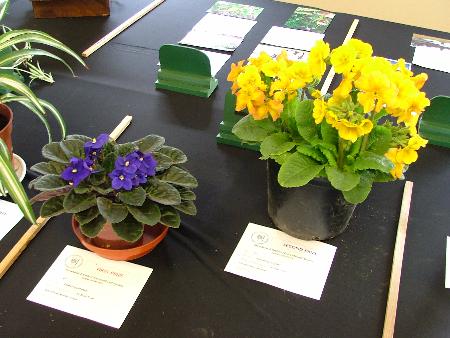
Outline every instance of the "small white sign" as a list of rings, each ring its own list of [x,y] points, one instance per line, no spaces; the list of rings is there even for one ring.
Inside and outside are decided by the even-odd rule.
[[[261,52],[265,52],[275,60],[279,54],[280,55],[283,50],[285,50],[287,54],[289,59],[293,61],[306,61],[308,57],[309,53],[305,51],[286,48],[267,45],[259,44],[255,49],[250,56],[250,58],[257,58]]]
[[[417,46],[415,49],[413,58],[412,63],[419,66],[448,73],[450,73],[450,49],[422,46]]]
[[[450,288],[450,238],[448,235],[447,238],[447,243],[446,262],[446,271],[445,286],[446,288]]]
[[[320,299],[336,250],[334,246],[319,241],[305,241],[290,236],[278,230],[261,226],[253,223],[249,223],[226,267],[225,271],[258,281],[295,293],[318,300]]]
[[[23,214],[17,204],[9,202],[4,200],[0,200],[0,240],[23,218]]]
[[[310,51],[315,44],[317,40],[323,40],[324,34],[313,32],[294,29],[285,28],[283,27],[273,26],[262,40],[261,43],[274,46],[290,48],[294,49],[298,49],[306,51]]]
[[[28,300],[116,328],[121,326],[153,270],[150,268],[123,261],[114,261],[103,258],[91,252],[67,245],[28,297]]]

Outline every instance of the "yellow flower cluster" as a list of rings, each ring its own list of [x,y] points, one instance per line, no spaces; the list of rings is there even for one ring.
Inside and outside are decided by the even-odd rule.
[[[304,88],[309,84],[315,80],[320,80],[326,69],[326,65],[325,60],[329,57],[330,49],[328,44],[321,41],[311,50],[307,62],[294,61],[289,60],[284,50],[276,59],[272,59],[267,53],[263,52],[256,58],[250,58],[246,66],[242,60],[236,64],[232,64],[227,80],[234,83],[231,88],[237,99],[236,104],[236,110],[241,111],[245,109],[252,115],[255,120],[265,119],[270,115],[273,121],[276,121],[280,116],[286,102],[296,97],[298,90]]]

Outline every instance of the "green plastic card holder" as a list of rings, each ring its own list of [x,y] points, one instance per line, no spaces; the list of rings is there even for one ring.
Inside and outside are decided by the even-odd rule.
[[[159,54],[160,68],[158,71],[157,80],[155,83],[156,89],[163,89],[203,97],[209,97],[217,86],[218,80],[211,75],[211,68],[210,61],[207,55],[198,49],[179,45],[167,44],[160,47]]]
[[[225,97],[224,114],[224,118],[219,127],[219,134],[215,137],[218,143],[230,145],[250,150],[259,151],[259,145],[257,144],[252,145],[250,144],[244,143],[231,132],[234,126],[243,116],[243,115],[235,111],[236,101],[236,97],[229,90]]]
[[[431,101],[430,106],[426,108],[419,122],[419,135],[424,138],[429,140],[429,143],[440,146],[450,148],[450,97],[446,96],[435,96]]]

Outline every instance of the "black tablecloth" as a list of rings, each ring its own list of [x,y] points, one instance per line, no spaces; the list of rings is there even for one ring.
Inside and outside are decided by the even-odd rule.
[[[42,63],[54,73],[56,84],[51,86],[38,85],[34,87],[39,96],[49,100],[61,110],[68,124],[70,133],[93,135],[111,131],[126,113],[133,115],[133,123],[123,134],[121,141],[133,140],[151,133],[166,136],[167,144],[182,148],[189,156],[188,167],[199,180],[197,217],[182,217],[182,228],[171,232],[152,253],[134,262],[155,269],[121,328],[115,329],[27,301],[28,295],[66,245],[81,247],[71,230],[69,215],[59,216],[48,223],[0,282],[0,337],[233,337],[380,337],[383,325],[392,258],[403,186],[403,182],[376,184],[367,201],[357,207],[346,232],[328,243],[338,247],[321,300],[317,301],[224,272],[224,268],[248,222],[271,226],[267,211],[265,164],[255,152],[217,144],[215,138],[223,113],[224,96],[228,86],[226,75],[231,63],[247,57],[273,24],[281,27],[297,6],[263,0],[246,2],[265,7],[255,26],[218,75],[219,87],[209,99],[155,90],[158,50],[163,43],[177,43],[205,13],[214,1],[200,0],[191,1],[168,0],[87,59],[90,71],[76,67],[78,78],[72,78],[61,66],[51,62]],[[450,333],[450,291],[444,288],[445,260],[445,239],[449,235],[450,151],[444,148],[428,146],[407,174],[408,179],[415,182],[403,264],[395,337],[448,337]],[[79,53],[147,4],[148,0],[112,0],[110,18],[34,19],[29,0],[17,0],[12,2],[6,22],[9,26],[41,29],[64,41]],[[412,32],[447,38],[448,34],[361,17],[355,36],[373,44],[375,55],[411,60],[413,51],[410,45]],[[12,105],[15,113],[14,150],[25,159],[29,166],[42,160],[40,150],[46,139],[44,128],[32,114],[19,106]],[[338,13],[327,30],[325,39],[334,47],[341,43],[354,17]],[[449,74],[413,67],[415,72],[427,71],[430,79],[424,88],[429,97],[449,93]],[[29,226],[23,219],[0,243],[0,258],[4,256]]]

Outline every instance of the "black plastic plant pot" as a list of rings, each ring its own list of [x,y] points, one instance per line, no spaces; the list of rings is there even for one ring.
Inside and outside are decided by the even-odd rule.
[[[303,187],[293,188],[284,188],[279,185],[277,177],[280,166],[274,160],[267,160],[267,166],[268,188],[268,211],[269,215],[276,227],[291,236],[305,240],[324,240],[332,238],[340,234],[345,231],[356,205],[347,202],[340,191],[334,189],[326,179],[316,178]]]

